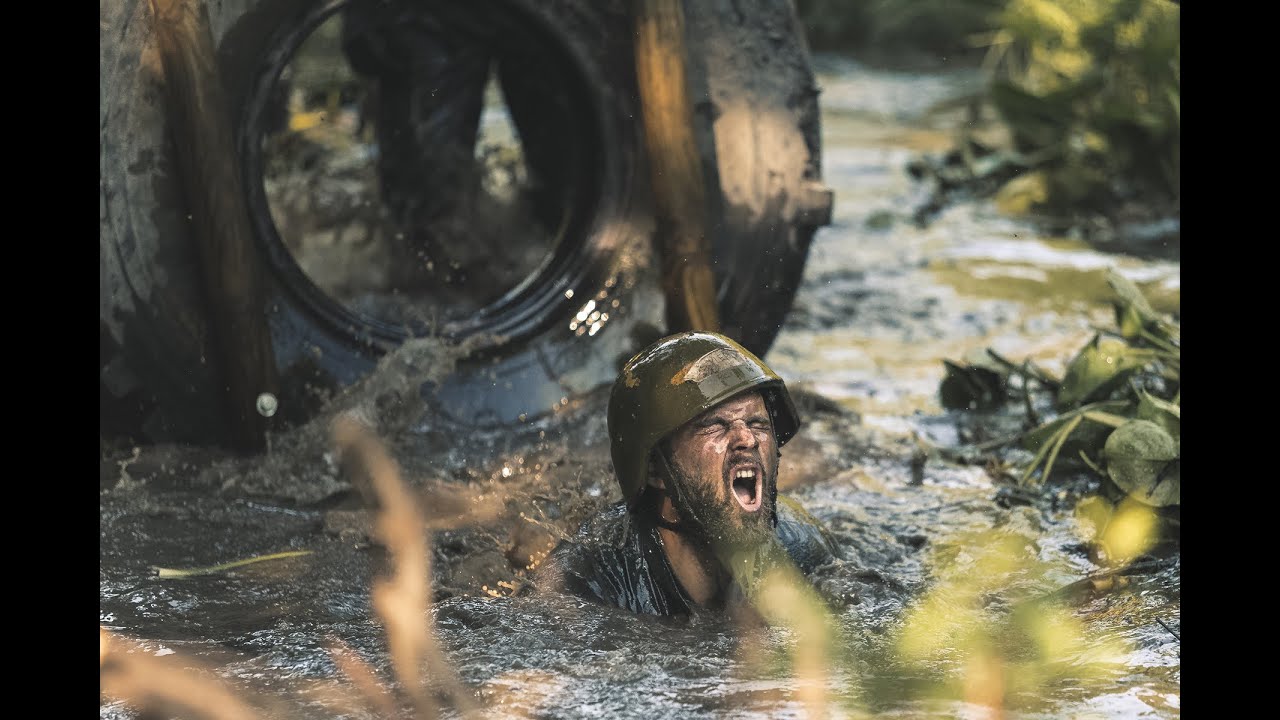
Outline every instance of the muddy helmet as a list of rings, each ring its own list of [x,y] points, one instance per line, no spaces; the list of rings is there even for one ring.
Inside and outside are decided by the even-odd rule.
[[[798,414],[782,379],[755,355],[730,338],[712,332],[685,332],[663,338],[636,354],[624,365],[611,391],[607,421],[613,465],[627,506],[633,506],[646,484],[651,450],[663,439],[689,421],[722,402],[748,390],[760,391],[770,414],[779,448],[794,436],[799,426]]]

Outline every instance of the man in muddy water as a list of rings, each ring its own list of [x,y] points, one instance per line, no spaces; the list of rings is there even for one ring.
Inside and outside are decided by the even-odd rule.
[[[612,460],[624,499],[585,523],[574,538],[561,542],[535,571],[534,588],[572,594],[599,603],[655,615],[683,615],[703,610],[719,610],[739,602],[762,569],[788,560],[807,573],[833,559],[835,546],[819,523],[795,502],[776,494],[780,449],[797,432],[800,420],[783,380],[752,353],[725,336],[694,331],[666,337],[628,360],[613,387],[607,414]]]

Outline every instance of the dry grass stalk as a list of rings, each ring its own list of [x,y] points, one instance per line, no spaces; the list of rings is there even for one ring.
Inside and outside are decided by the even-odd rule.
[[[176,655],[162,660],[137,647],[131,647],[120,638],[101,628],[100,695],[120,700],[146,712],[158,712],[167,716],[175,716],[184,711],[212,720],[249,720],[260,717],[259,713],[222,682],[200,668],[192,668],[188,662],[180,665]]]
[[[336,666],[352,683],[359,692],[381,717],[392,718],[398,715],[393,694],[377,676],[376,671],[351,648],[335,638],[331,642],[329,653]]]
[[[431,554],[428,546],[427,525],[416,499],[401,478],[398,466],[380,442],[362,425],[349,417],[340,417],[333,426],[333,440],[342,456],[357,461],[376,496],[379,509],[374,531],[393,559],[390,576],[375,582],[372,592],[372,605],[385,626],[393,668],[399,682],[421,718],[436,718],[440,710],[426,680],[429,676],[436,680],[458,709],[465,713],[474,713],[475,703],[440,648],[429,621],[431,598]]]
[[[788,629],[795,638],[789,653],[795,684],[795,695],[804,708],[807,717],[822,718],[831,716],[831,702],[827,691],[830,681],[832,646],[838,634],[835,620],[801,572],[791,563],[781,562],[765,573],[758,583],[748,590],[752,608],[758,615],[758,619],[749,613],[738,613],[735,619],[747,629],[759,622]],[[762,648],[749,643],[742,648],[743,658],[758,663]]]

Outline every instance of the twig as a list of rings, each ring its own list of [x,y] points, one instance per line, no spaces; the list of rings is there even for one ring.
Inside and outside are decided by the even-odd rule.
[[[1025,374],[1022,381],[1023,397],[1026,414],[1032,425],[1039,425],[1041,421],[1038,415],[1035,411],[1032,403],[1029,385]],[[1024,360],[1024,371],[1030,360]]]
[[[1140,329],[1138,336],[1160,349],[1180,357],[1180,349],[1170,341],[1155,335],[1145,329]]]
[[[1129,421],[1129,418],[1113,414],[1100,411],[1088,411],[1083,413],[1082,417],[1114,428],[1118,428],[1122,425]]]
[[[1113,579],[1118,576],[1127,576],[1156,573],[1177,563],[1177,559],[1153,559],[1145,561],[1133,563],[1087,576],[1048,593],[1032,601],[1033,603],[1048,602],[1065,598],[1084,588],[1091,588],[1096,589],[1100,583]]]
[[[201,568],[180,569],[153,567],[159,578],[183,578],[215,573],[234,568],[260,562],[307,555],[312,553],[309,549],[299,551],[286,551],[229,562]]]
[[[1057,439],[1062,431],[1060,427],[1052,436],[1044,442],[1033,458],[1031,462],[1024,471],[1020,479],[1020,484],[1026,484],[1030,479],[1032,474],[1040,465],[1042,461],[1054,446]]]
[[[1066,424],[1058,434],[1057,441],[1054,443],[1045,465],[1044,471],[1042,475],[1042,482],[1047,481],[1052,468],[1056,460],[1058,453],[1068,437],[1078,426],[1085,416],[1081,415],[1074,418]]]
[[[1092,460],[1088,457],[1083,449],[1079,451],[1079,455],[1085,464],[1097,474],[1105,477],[1107,474],[1105,470],[1101,466],[1101,465]]]
[[[1167,631],[1177,640],[1180,642],[1180,638],[1178,634],[1162,621],[1158,618],[1156,618],[1156,622],[1159,624]]]
[[[1025,432],[1021,432],[1011,435],[982,442],[973,445],[974,449],[981,451],[991,450],[1018,442],[1024,438],[1026,434]]]
[[[1051,376],[1032,362],[1029,358],[1025,358],[1021,364],[1016,364],[1001,355],[991,348],[987,348],[986,352],[988,356],[1004,366],[1012,373],[1018,374],[1026,378],[1035,379],[1051,390],[1056,389],[1060,384],[1059,380]]]

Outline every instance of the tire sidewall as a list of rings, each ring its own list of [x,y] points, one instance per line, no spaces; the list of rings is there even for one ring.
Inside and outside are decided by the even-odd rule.
[[[615,0],[510,0],[509,4],[561,40],[588,89],[600,131],[601,200],[584,231],[584,251],[565,263],[510,325],[523,335],[507,334],[469,356],[433,394],[440,418],[465,426],[506,426],[560,408],[567,398],[611,381],[624,361],[660,334],[663,312],[651,242],[653,224],[636,94],[628,4]],[[223,437],[218,374],[200,286],[201,276],[164,120],[163,77],[146,2],[103,0],[101,34],[101,300],[103,384],[116,392],[148,395],[145,433],[155,440],[217,442]],[[796,166],[816,174],[816,152],[792,147],[785,182],[746,204],[720,190],[727,176],[743,168],[723,161],[728,149],[760,140],[759,133],[716,121],[713,106],[704,113],[704,156],[719,173],[712,178],[715,225],[713,244],[722,315],[729,333],[763,357],[790,307],[813,228],[795,227],[794,208],[769,202],[792,192]],[[318,316],[313,305],[270,270],[267,309],[281,382],[281,422],[309,419],[337,391],[368,375],[395,345],[354,328],[336,327]],[[229,0],[206,4],[233,125],[243,145],[253,141],[241,133],[249,103],[282,29],[323,4],[308,0]],[[732,91],[735,77],[718,57],[704,69],[711,105],[760,104],[763,112],[782,107],[795,118],[787,143],[815,130],[804,127],[817,105],[796,113],[791,93],[753,84],[750,97]],[[736,43],[754,32],[746,20],[726,34],[714,20],[734,9],[718,3],[693,19],[701,40],[690,49],[701,56],[727,38]],[[586,307],[610,308],[609,322],[589,334],[574,320]],[[805,83],[794,52],[786,52],[787,83]]]

